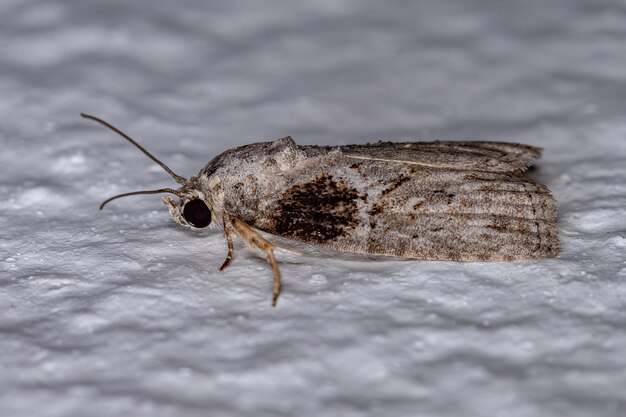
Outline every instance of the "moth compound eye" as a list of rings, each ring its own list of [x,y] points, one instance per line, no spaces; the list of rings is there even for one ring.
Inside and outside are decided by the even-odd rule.
[[[211,221],[211,212],[207,206],[202,200],[198,199],[194,199],[186,203],[183,208],[183,216],[188,223],[197,228],[203,228],[209,225]]]

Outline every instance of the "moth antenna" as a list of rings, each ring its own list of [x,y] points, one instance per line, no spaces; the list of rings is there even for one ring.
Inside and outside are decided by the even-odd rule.
[[[83,113],[81,113],[81,117],[93,120],[107,127],[115,132],[119,135],[124,138],[136,147],[143,153],[163,168],[167,172],[173,177],[176,182],[182,185],[185,185],[187,181],[184,177],[180,176],[172,171],[169,167],[159,160],[138,143],[126,134],[117,128],[105,121],[95,116]]]
[[[162,189],[152,190],[138,191],[125,193],[117,195],[107,199],[100,205],[99,209],[102,210],[106,204],[116,199],[128,196],[137,195],[148,194],[169,193],[177,195],[178,197],[182,197],[182,195],[179,191],[169,188],[164,188]]]

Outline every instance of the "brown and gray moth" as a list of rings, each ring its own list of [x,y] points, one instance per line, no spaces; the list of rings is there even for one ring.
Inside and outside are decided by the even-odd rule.
[[[337,146],[298,146],[291,137],[247,145],[228,150],[211,160],[197,175],[187,178],[179,176],[123,132],[94,116],[81,114],[110,128],[130,142],[169,173],[180,187],[126,193],[109,198],[100,207],[117,198],[140,194],[170,193],[178,197],[178,202],[168,196],[162,198],[175,222],[188,227],[201,229],[213,223],[222,227],[228,250],[220,271],[230,264],[234,254],[233,239],[237,237],[263,252],[273,271],[272,305],[276,305],[281,287],[281,277],[274,251],[284,249],[268,240],[273,235],[342,252],[383,255],[428,260],[479,261],[507,261],[555,257],[559,246],[555,201],[547,187],[525,177],[523,173],[540,155],[542,149],[520,144],[492,142],[379,142],[374,144]]]

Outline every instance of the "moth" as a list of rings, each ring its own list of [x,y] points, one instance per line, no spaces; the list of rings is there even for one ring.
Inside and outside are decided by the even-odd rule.
[[[547,187],[522,175],[542,153],[540,148],[520,144],[495,142],[380,142],[372,144],[337,146],[298,146],[291,137],[251,144],[228,150],[212,159],[197,175],[187,178],[178,175],[126,134],[103,120],[92,115],[80,114],[111,129],[127,140],[171,175],[180,187],[130,192],[111,197],[101,204],[100,209],[113,200],[131,195],[168,193],[178,197],[178,202],[169,196],[162,197],[172,218],[178,224],[196,229],[216,224],[222,228],[227,243],[227,255],[219,270],[224,270],[232,261],[234,254],[233,240],[236,236],[263,253],[273,272],[272,306],[276,305],[281,289],[281,274],[274,254],[274,250],[288,250],[271,242],[266,235],[273,235],[342,252],[383,255],[428,260],[477,261],[506,261],[555,257],[559,247],[555,200]]]

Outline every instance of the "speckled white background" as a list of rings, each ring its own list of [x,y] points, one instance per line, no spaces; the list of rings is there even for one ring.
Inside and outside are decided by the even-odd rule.
[[[0,10],[0,416],[383,416],[624,416],[626,412],[626,3],[622,0],[490,0],[371,1],[341,0],[272,1],[2,0]],[[112,133],[78,117],[80,111],[101,115],[130,133],[183,176],[195,174],[212,156],[232,146],[291,135],[301,144],[363,143],[380,139],[471,139],[516,141],[545,147],[544,157],[531,175],[551,188],[559,201],[563,251],[558,259],[498,264],[349,259],[332,256],[283,257],[284,290],[278,309],[270,308],[271,275],[264,260],[240,246],[233,265],[224,273],[217,272],[227,248],[218,230],[197,233],[175,226],[156,195],[118,201],[99,213],[98,202],[117,192],[174,185],[166,173]]]

